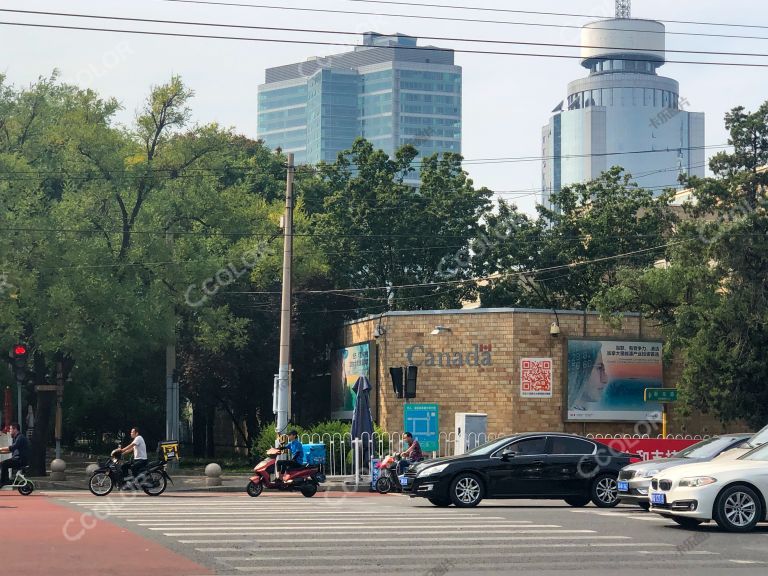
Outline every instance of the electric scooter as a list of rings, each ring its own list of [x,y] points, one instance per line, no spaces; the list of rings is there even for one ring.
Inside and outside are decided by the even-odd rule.
[[[108,460],[100,460],[97,468],[89,478],[89,490],[96,496],[107,496],[114,488],[123,489],[141,488],[148,496],[158,496],[164,492],[168,482],[172,481],[166,470],[166,462],[161,460],[149,462],[146,469],[138,474],[136,478],[124,475],[123,468],[121,464],[121,454],[119,450],[114,450]]]
[[[15,472],[16,473],[11,484],[4,485],[0,490],[4,490],[8,491],[17,490],[22,495],[26,496],[31,494],[34,490],[34,485],[32,481],[27,479],[24,475],[23,472],[28,470],[29,466],[25,466]]]
[[[254,473],[249,482],[246,489],[249,496],[258,497],[265,488],[283,491],[299,491],[307,498],[313,497],[317,491],[319,485],[327,479],[320,466],[308,465],[301,467],[286,470],[282,475],[271,477],[276,471],[277,456],[282,452],[276,448],[272,448],[267,451],[267,456],[255,466]]]
[[[377,466],[380,470],[380,476],[376,482],[376,490],[381,494],[386,494],[392,492],[403,493],[402,483],[397,473],[399,462],[403,459],[399,453],[386,456]]]

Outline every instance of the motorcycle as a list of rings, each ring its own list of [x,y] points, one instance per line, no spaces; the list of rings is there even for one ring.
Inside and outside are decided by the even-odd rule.
[[[376,490],[381,494],[386,494],[392,492],[403,493],[401,480],[397,473],[398,464],[403,459],[398,452],[394,454],[386,456],[377,466],[380,470],[380,476],[376,482]]]
[[[254,467],[254,474],[250,479],[246,491],[250,497],[259,497],[265,488],[283,491],[300,491],[302,495],[309,498],[314,496],[317,492],[319,484],[325,482],[326,478],[320,466],[307,465],[303,467],[288,469],[282,475],[272,478],[272,474],[276,471],[277,457],[282,451],[276,448],[272,448],[267,451],[267,456]]]
[[[120,489],[134,489],[141,488],[148,496],[158,496],[166,490],[168,482],[172,480],[166,471],[166,462],[161,460],[149,462],[146,468],[135,479],[132,475],[124,476],[121,461],[121,453],[117,450],[112,452],[109,459],[99,460],[98,469],[93,472],[89,479],[89,490],[96,496],[107,496],[116,486]]]

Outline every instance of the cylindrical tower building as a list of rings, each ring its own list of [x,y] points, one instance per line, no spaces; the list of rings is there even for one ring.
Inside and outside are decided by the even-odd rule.
[[[589,76],[569,83],[566,100],[556,107],[548,125],[543,128],[542,150],[543,160],[542,201],[547,206],[549,194],[569,184],[589,181],[616,164],[630,173],[640,186],[659,193],[665,188],[678,186],[678,177],[682,173],[704,176],[704,114],[687,112],[688,100],[680,97],[678,81],[657,74],[657,70],[665,64],[665,26],[658,21],[620,18],[588,23],[582,29],[581,65],[589,70]]]

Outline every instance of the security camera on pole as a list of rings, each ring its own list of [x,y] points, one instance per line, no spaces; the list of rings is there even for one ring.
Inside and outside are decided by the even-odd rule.
[[[285,434],[289,419],[291,394],[290,387],[291,304],[292,282],[292,253],[293,231],[293,200],[294,154],[288,153],[285,214],[283,218],[284,246],[281,307],[280,346],[279,369],[276,385],[276,446],[280,446],[280,435]]]

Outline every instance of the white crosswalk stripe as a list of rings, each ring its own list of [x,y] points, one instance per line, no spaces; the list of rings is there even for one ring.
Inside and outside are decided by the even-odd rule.
[[[717,562],[735,567],[715,551],[704,549],[685,551],[673,543],[650,539],[635,540],[630,529],[601,533],[584,521],[591,515],[657,521],[655,516],[635,510],[561,509],[556,513],[516,515],[514,508],[477,508],[473,509],[408,507],[402,499],[382,498],[311,499],[275,496],[257,499],[241,497],[191,498],[128,498],[118,496],[101,499],[70,499],[68,503],[154,538],[161,538],[196,558],[203,558],[221,574],[274,573],[278,564],[280,574],[297,573],[304,570],[291,571],[299,556],[308,562],[313,573],[447,574],[493,570],[527,573],[547,568],[566,571],[575,564],[608,565],[620,554],[623,566],[659,566],[674,559],[676,565],[693,569]]]

